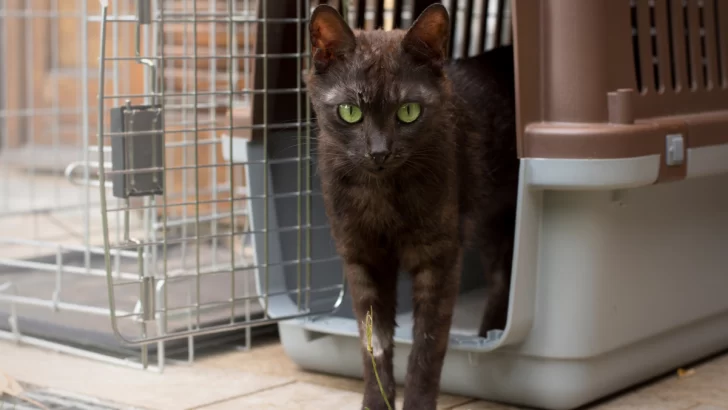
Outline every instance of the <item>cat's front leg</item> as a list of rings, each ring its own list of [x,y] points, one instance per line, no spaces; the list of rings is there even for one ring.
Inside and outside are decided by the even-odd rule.
[[[387,410],[384,395],[393,409],[395,396],[395,383],[393,373],[393,336],[395,324],[396,304],[397,267],[393,262],[367,266],[356,263],[350,263],[345,266],[347,278],[352,298],[353,307],[359,326],[359,332],[361,340],[365,388],[362,408],[372,410]],[[366,317],[368,312],[372,312],[371,329],[371,340],[369,340],[366,328]],[[376,366],[377,375],[382,384],[383,395],[375,376],[373,361]]]
[[[462,254],[460,250],[456,249],[444,253],[439,257],[421,265],[413,271],[413,299],[414,313],[413,346],[409,359],[405,384],[404,410],[435,410],[439,393],[440,377],[445,355],[447,350],[454,307],[459,285],[459,278]]]

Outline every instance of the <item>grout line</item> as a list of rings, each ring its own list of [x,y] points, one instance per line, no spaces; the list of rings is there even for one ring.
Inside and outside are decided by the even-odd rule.
[[[445,410],[450,410],[470,404],[474,404],[480,400],[476,399],[465,398],[465,401],[458,403],[456,403],[444,409]]]
[[[210,406],[231,401],[241,398],[254,395],[260,393],[294,384],[299,382],[294,379],[280,384],[279,384],[266,387],[256,391],[242,394],[241,395],[233,396],[208,403],[198,406],[187,408],[185,410],[195,410],[204,409]]]

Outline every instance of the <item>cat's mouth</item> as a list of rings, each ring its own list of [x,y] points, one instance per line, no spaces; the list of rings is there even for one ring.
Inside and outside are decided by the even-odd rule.
[[[369,156],[366,161],[362,164],[365,171],[372,175],[377,176],[383,176],[391,174],[394,171],[404,162],[403,156],[398,154],[390,157],[385,160],[380,162],[372,160]]]
[[[382,177],[390,174],[395,171],[398,167],[399,163],[388,163],[383,165],[373,164],[364,167],[365,171],[374,176]]]

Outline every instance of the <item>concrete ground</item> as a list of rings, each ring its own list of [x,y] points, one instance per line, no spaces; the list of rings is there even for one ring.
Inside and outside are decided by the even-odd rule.
[[[209,410],[244,409],[275,409],[328,410],[357,409],[361,402],[362,381],[307,372],[300,369],[288,359],[279,343],[273,341],[254,346],[251,351],[227,350],[200,357],[191,365],[175,365],[167,367],[163,374],[140,370],[54,353],[41,349],[0,342],[0,372],[22,382],[119,404],[124,408],[156,410],[204,409]],[[587,408],[597,410],[728,410],[728,353],[695,366],[683,376],[673,373],[651,383]],[[518,407],[489,403],[464,397],[441,395],[439,409],[478,410],[512,410]],[[401,393],[397,405],[401,409]]]

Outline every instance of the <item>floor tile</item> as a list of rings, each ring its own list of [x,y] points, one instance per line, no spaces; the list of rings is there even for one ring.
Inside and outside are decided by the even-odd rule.
[[[472,402],[466,403],[456,407],[453,407],[452,410],[520,410],[516,407],[499,404],[492,403],[481,401]]]
[[[666,399],[655,395],[640,391],[635,393],[629,393],[607,402],[593,407],[589,410],[686,410],[697,404],[697,401],[689,398],[683,398],[675,400]]]
[[[303,382],[297,382],[207,406],[200,407],[201,410],[236,410],[240,409],[301,410],[358,410],[361,403],[361,396],[356,393]]]
[[[694,373],[690,376],[684,377],[671,376],[644,389],[649,393],[670,402],[690,399],[702,404],[720,406],[726,406],[728,402],[728,356],[724,355],[697,366],[693,369]]]
[[[88,360],[29,347],[19,346],[5,342],[0,342],[0,370],[18,380],[40,386],[46,386],[79,394],[96,397],[128,405],[158,410],[177,410],[196,407],[247,394],[291,383],[293,379],[246,372],[232,369],[201,369],[194,366],[168,366],[162,374]]]
[[[360,379],[356,379],[327,375],[306,371],[299,368],[285,355],[282,345],[277,343],[265,346],[258,346],[249,351],[232,352],[217,356],[200,359],[199,364],[205,366],[226,368],[253,369],[263,374],[294,378],[298,381],[304,382],[314,385],[318,385],[358,393],[363,392],[363,384]],[[468,398],[445,394],[441,394],[438,401],[438,409],[448,409],[473,400]],[[403,390],[401,386],[397,390],[396,406],[401,409],[403,397]]]
[[[437,409],[440,410],[451,409],[463,404],[474,401],[472,399],[464,397],[442,394],[438,398]],[[401,409],[403,405],[404,401],[404,390],[402,387],[398,387],[397,390],[395,402],[395,406],[397,409]]]

